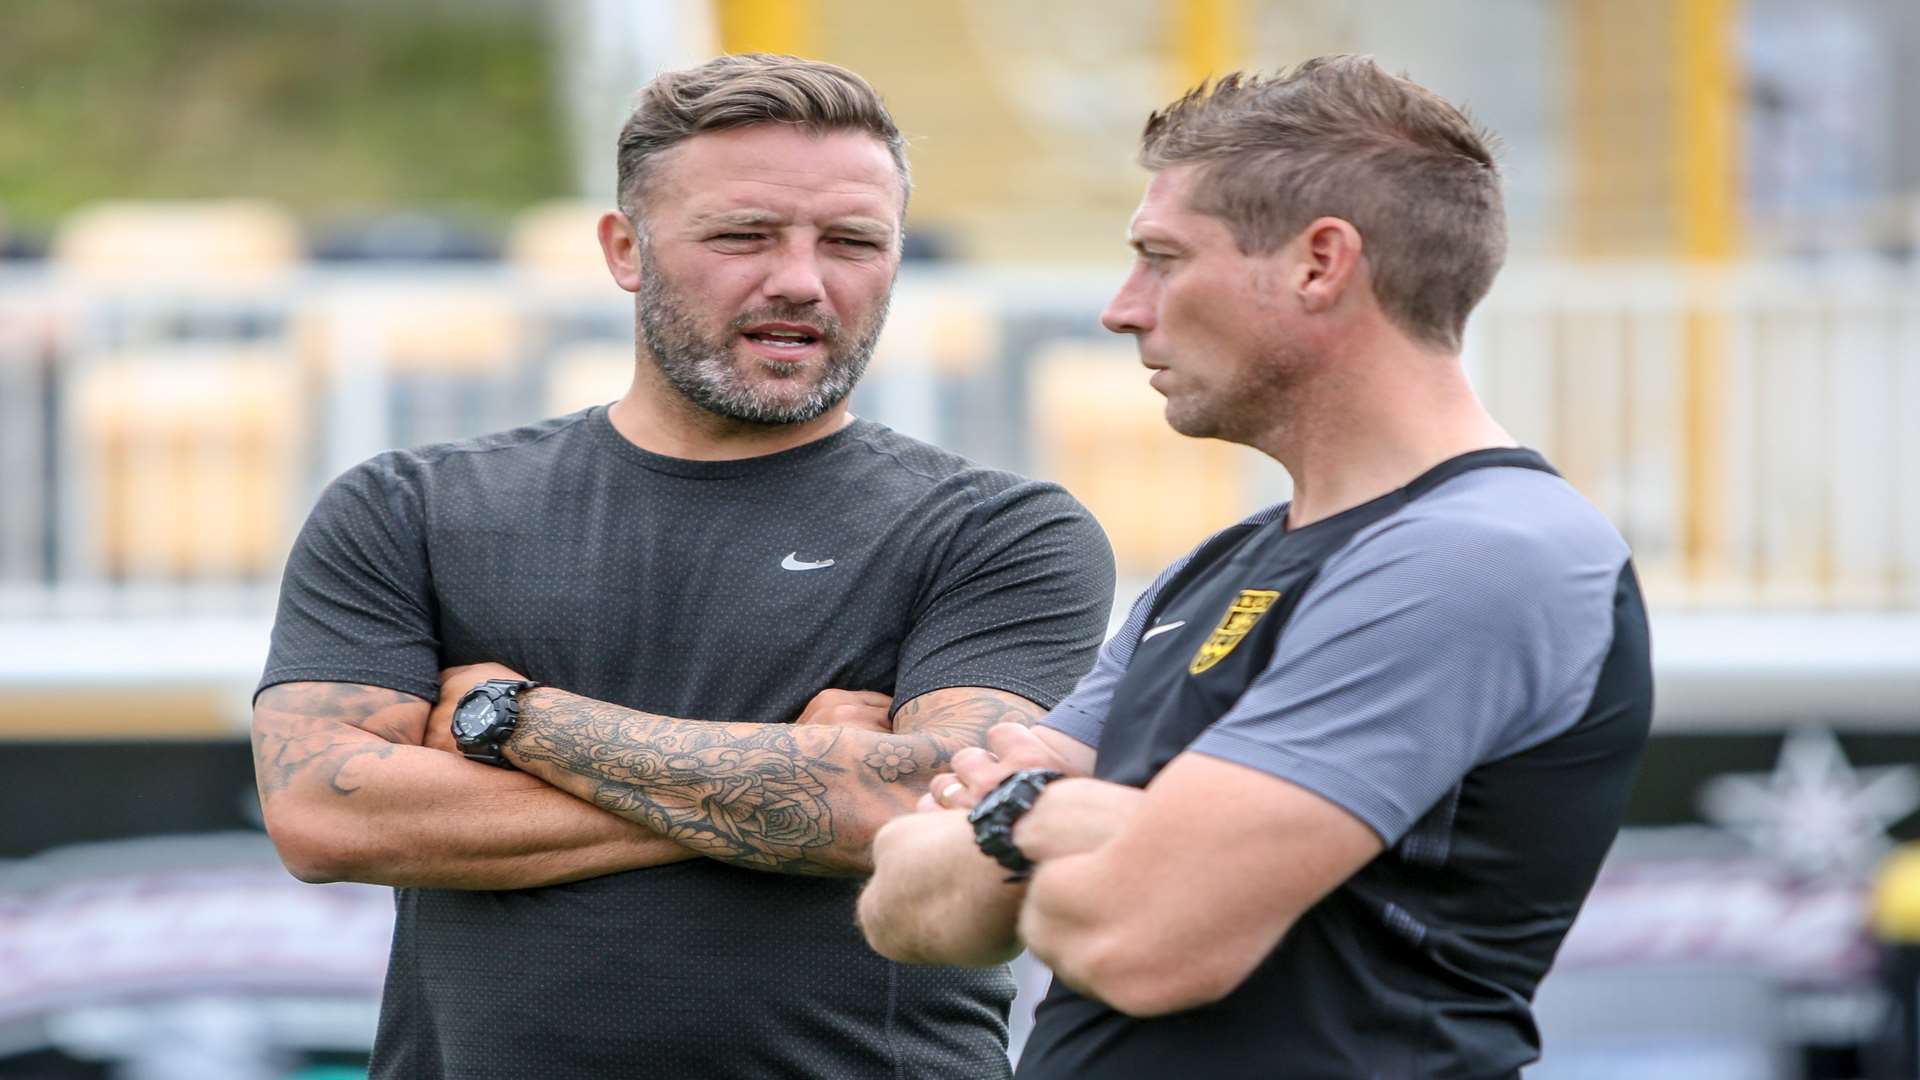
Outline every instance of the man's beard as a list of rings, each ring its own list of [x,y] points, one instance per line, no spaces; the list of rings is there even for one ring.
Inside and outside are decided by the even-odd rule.
[[[703,335],[693,311],[643,245],[640,255],[642,282],[638,295],[638,320],[645,343],[668,383],[697,406],[728,419],[769,426],[797,424],[815,419],[845,399],[859,381],[869,363],[890,304],[890,289],[872,320],[857,339],[849,340],[841,322],[806,305],[779,302],[735,317],[717,340]],[[759,389],[739,368],[743,362],[733,345],[744,327],[770,322],[805,325],[817,331],[825,353],[824,369],[810,389],[796,399],[776,393],[783,380]],[[794,369],[801,361],[787,363],[756,356],[743,360],[776,372]]]
[[[1170,399],[1163,413],[1168,424],[1175,432],[1189,437],[1216,439],[1251,446],[1276,431],[1293,428],[1300,385],[1312,367],[1312,359],[1298,347],[1276,343],[1261,354],[1247,361],[1237,374],[1205,395],[1192,394],[1179,401]]]

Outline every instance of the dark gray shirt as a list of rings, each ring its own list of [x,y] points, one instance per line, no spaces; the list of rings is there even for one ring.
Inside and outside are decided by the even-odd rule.
[[[1112,552],[1091,517],[1058,487],[987,469],[864,420],[792,451],[726,463],[667,459],[632,446],[597,409],[477,440],[382,455],[340,477],[322,497],[292,553],[262,686],[305,679],[382,685],[433,700],[442,666],[492,660],[564,690],[650,712],[708,720],[789,722],[820,688],[879,690],[901,703],[944,686],[992,686],[1051,707],[1090,665],[1111,607]],[[897,967],[869,951],[852,920],[857,882],[778,875],[699,860],[542,889],[502,892],[402,889],[375,1059],[375,1077],[756,1076],[988,1076],[1004,1074],[1005,1014],[1013,989],[1006,971]]]

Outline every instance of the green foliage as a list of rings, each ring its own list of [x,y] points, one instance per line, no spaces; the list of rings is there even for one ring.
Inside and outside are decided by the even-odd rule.
[[[82,204],[109,197],[179,198],[231,195],[269,197],[311,214],[429,204],[492,216],[568,189],[568,161],[553,93],[550,40],[535,9],[497,3],[478,7],[355,0],[0,0],[0,217],[42,227]]]

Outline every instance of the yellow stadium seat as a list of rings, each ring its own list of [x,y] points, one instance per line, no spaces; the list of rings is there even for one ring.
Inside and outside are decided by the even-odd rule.
[[[576,201],[556,201],[535,205],[517,216],[504,249],[508,265],[548,286],[560,288],[613,288],[596,236],[597,218],[611,207]]]
[[[104,202],[84,208],[67,217],[55,238],[50,253],[54,270],[69,280],[104,287],[192,288],[255,288],[295,269],[305,251],[298,225],[289,213],[274,204],[249,199],[172,202]]]
[[[339,318],[353,325],[330,327],[330,339],[339,348],[370,348],[390,376],[433,375],[464,377],[495,377],[511,371],[519,362],[524,343],[523,324],[511,294],[497,282],[358,287],[337,293]],[[353,359],[335,352],[336,360]]]
[[[980,292],[962,287],[916,287],[899,289],[894,298],[892,312],[874,358],[872,371],[883,377],[902,372],[916,372],[942,378],[961,379],[984,377],[1002,352],[1001,321],[989,300]]]
[[[84,527],[66,543],[85,545],[84,564],[103,577],[134,580],[243,579],[272,576],[285,558],[300,473],[304,413],[297,366],[270,352],[238,345],[160,347],[105,356],[86,362],[73,373],[69,412],[80,468]]]
[[[1219,441],[1190,439],[1173,432],[1164,421],[1163,400],[1150,386],[1131,343],[1096,344],[1072,340],[1041,349],[1035,356],[1029,395],[1032,438],[1037,474],[1061,483],[1096,515],[1112,542],[1122,576],[1149,577],[1216,530],[1243,517],[1252,509],[1249,450]]]
[[[354,441],[333,448],[355,459],[390,446],[409,446],[467,437],[530,420],[526,364],[527,322],[511,290],[501,280],[428,280],[406,283],[359,283],[331,291],[319,317],[300,328],[303,354],[331,398],[371,379],[378,388],[378,403],[361,399],[357,409],[377,408],[383,413],[362,431],[365,443]]]
[[[623,395],[632,381],[635,359],[633,346],[625,343],[595,342],[576,345],[564,350],[554,357],[548,368],[545,395],[545,413],[552,416],[563,415],[593,405],[610,403]]]

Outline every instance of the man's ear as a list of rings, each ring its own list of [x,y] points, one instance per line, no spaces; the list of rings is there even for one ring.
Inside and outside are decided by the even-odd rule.
[[[1363,252],[1362,236],[1350,222],[1336,217],[1322,217],[1310,223],[1296,238],[1298,260],[1291,280],[1305,312],[1317,314],[1333,309],[1360,278]]]
[[[627,292],[638,292],[642,278],[639,255],[640,240],[635,225],[620,211],[607,211],[597,221],[597,235],[607,267],[616,283]]]

